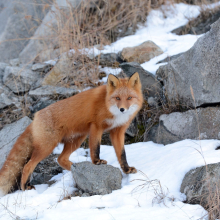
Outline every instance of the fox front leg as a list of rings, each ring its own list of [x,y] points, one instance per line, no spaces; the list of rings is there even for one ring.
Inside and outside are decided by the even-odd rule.
[[[97,125],[92,124],[90,128],[89,142],[90,152],[91,159],[93,163],[94,164],[98,165],[103,164],[107,164],[107,161],[105,160],[100,159],[99,154],[100,156],[100,147],[101,139],[103,131],[95,126]]]
[[[132,173],[137,173],[137,171],[135,167],[130,167],[127,162],[125,149],[124,148],[124,137],[126,128],[120,127],[119,127],[110,131],[110,135],[112,143],[114,147],[118,160],[123,171],[123,172],[127,174]]]

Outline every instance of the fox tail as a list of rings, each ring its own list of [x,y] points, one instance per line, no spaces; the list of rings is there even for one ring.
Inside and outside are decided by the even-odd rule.
[[[30,158],[33,150],[32,141],[32,123],[31,123],[16,141],[5,162],[0,171],[0,197],[1,197],[16,189],[20,189],[20,182],[22,171],[24,166]]]

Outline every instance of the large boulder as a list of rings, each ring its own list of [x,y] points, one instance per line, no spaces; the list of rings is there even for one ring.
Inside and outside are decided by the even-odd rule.
[[[20,53],[19,57],[23,63],[29,63],[35,61],[36,58],[38,62],[43,62],[52,59],[56,58],[64,52],[70,50],[66,43],[62,44],[62,41],[59,41],[58,36],[59,28],[63,28],[67,20],[68,14],[70,15],[71,10],[70,3],[72,7],[76,7],[80,4],[81,0],[56,0],[52,2],[54,3],[51,9],[44,18],[41,24],[37,29],[30,40],[25,48]],[[56,19],[59,18],[59,20]]]
[[[81,189],[83,192],[88,193],[92,195],[103,195],[111,193],[114,190],[120,189],[121,187],[122,176],[121,172],[119,168],[116,168],[110,165],[95,165],[90,162],[83,162],[79,163],[76,163],[71,166],[71,170],[73,175],[73,177],[76,183],[77,188]]]
[[[156,56],[157,56],[163,53],[163,51],[153,42],[151,41],[147,41],[135,47],[127,47],[122,50],[120,54],[122,60],[123,60],[127,62],[134,62],[143,63],[148,61]]]
[[[34,3],[30,0],[1,0],[0,3],[2,9],[0,12],[0,43],[1,41],[0,48],[0,62],[9,62],[10,59],[17,58],[19,54],[27,44],[29,42],[29,38],[33,35],[36,29],[41,23],[45,15],[50,7],[49,3],[47,8],[44,6],[51,1],[47,0],[35,0]]]
[[[206,208],[212,208],[212,204],[214,206],[218,204],[213,204],[211,203],[216,201],[215,197],[219,196],[219,192],[218,191],[219,189],[220,163],[214,163],[216,164],[211,164],[193,169],[187,172],[182,182],[181,186],[180,191],[186,195],[186,202],[192,204],[199,204]]]
[[[208,107],[206,108],[202,108],[194,110],[189,110],[183,113],[179,112],[173,112],[175,113],[161,115],[159,119],[159,123],[153,127],[150,131],[146,131],[144,137],[144,141],[153,141],[157,143],[168,144],[185,139],[220,139],[220,107]]]
[[[199,38],[192,48],[177,58],[173,60],[166,65],[160,67],[156,74],[163,82],[166,96],[171,103],[186,106],[197,107],[203,105],[203,106],[214,103],[219,103],[220,101],[219,91],[220,85],[220,69],[219,65],[220,61],[220,46],[219,48],[220,40],[220,19],[212,25],[210,31],[206,33],[203,37]]]
[[[5,163],[6,158],[13,146],[19,136],[23,133],[26,128],[26,127],[33,121],[26,116],[25,117],[11,124],[5,126],[0,132],[0,156],[1,154],[0,161],[0,169],[2,168],[4,161]]]
[[[32,85],[40,78],[40,75],[36,72],[31,71],[30,69],[26,69],[24,68],[7,66],[5,69],[5,72],[3,78],[3,83],[8,87],[15,93],[20,93],[25,92],[30,90]]]

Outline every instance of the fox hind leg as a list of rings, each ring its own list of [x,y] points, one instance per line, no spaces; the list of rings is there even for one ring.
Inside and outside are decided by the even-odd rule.
[[[78,149],[87,136],[88,135],[82,135],[84,136],[75,137],[74,139],[70,139],[66,141],[64,141],[64,148],[62,152],[58,158],[58,162],[60,166],[67,170],[70,170],[71,168],[72,162],[69,161],[69,157],[71,154],[73,152]]]

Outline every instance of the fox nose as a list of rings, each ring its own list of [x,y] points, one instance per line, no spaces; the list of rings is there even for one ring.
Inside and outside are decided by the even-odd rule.
[[[125,109],[124,108],[120,108],[120,111],[123,112],[124,112]]]

